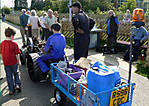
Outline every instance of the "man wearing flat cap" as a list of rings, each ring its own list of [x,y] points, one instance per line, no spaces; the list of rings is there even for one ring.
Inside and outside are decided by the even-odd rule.
[[[82,57],[86,57],[87,59],[88,53],[89,44],[90,40],[90,36],[89,33],[90,35],[89,24],[89,19],[87,15],[81,10],[81,4],[78,2],[73,3],[70,7],[71,8],[72,8],[73,15],[74,14],[75,14],[72,19],[72,23],[74,28],[74,58],[75,60],[79,60],[81,56]]]

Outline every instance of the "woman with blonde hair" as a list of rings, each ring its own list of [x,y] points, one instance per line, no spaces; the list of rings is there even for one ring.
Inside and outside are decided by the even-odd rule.
[[[28,20],[28,24],[31,24],[32,26],[32,37],[37,38],[35,39],[40,39],[39,35],[40,37],[40,33],[39,26],[40,22],[39,17],[37,15],[35,10],[31,10],[31,15]]]

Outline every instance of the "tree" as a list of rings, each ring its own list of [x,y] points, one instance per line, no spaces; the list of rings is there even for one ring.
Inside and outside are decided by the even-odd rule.
[[[111,0],[76,0],[74,1],[79,1],[82,5],[84,11],[89,12],[90,10],[94,12],[96,12],[97,8],[99,8],[101,12],[102,11],[105,11],[110,9],[110,6],[108,5],[112,5],[111,2]]]
[[[68,0],[45,0],[45,4],[43,9],[46,10],[51,9],[57,11],[60,9],[59,6],[60,8],[63,3],[66,3],[64,2]],[[61,7],[63,8],[64,8],[66,7]]]
[[[43,0],[32,0],[31,3],[31,9],[40,10],[42,10],[44,6],[44,4]]]
[[[126,2],[123,2],[121,6],[120,8],[119,6],[119,10],[125,13],[128,8],[131,12],[131,14],[136,7],[136,3],[135,0],[126,0]]]
[[[14,1],[15,5],[14,9],[16,10],[20,10],[24,8],[25,9],[27,9],[28,5],[27,0],[16,0]]]
[[[68,4],[68,0],[62,0],[64,1],[60,3],[59,8],[59,12],[62,13],[68,13],[69,11]]]
[[[113,9],[111,2],[111,0],[71,0],[74,2],[79,1],[81,3],[83,11],[88,12],[93,11],[91,12],[96,12],[97,8],[99,8],[101,12],[102,11],[106,11],[110,9]],[[68,5],[69,1],[69,0],[45,0],[45,3],[44,10],[48,10],[49,8],[53,10],[56,10],[62,13],[65,13],[69,11]]]
[[[11,8],[5,6],[5,7],[2,8],[2,11],[6,14],[10,14],[11,10]]]
[[[35,0],[31,0],[31,7],[29,8],[33,9],[35,4]]]

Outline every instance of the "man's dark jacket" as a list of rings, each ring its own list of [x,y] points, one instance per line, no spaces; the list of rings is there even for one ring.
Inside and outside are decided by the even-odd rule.
[[[88,55],[88,50],[90,39],[90,34],[89,25],[89,21],[88,17],[83,11],[79,11],[77,14],[76,13],[72,19],[72,21],[74,28],[74,59],[77,60],[81,57],[87,57]],[[80,29],[85,33],[80,33],[76,30]]]

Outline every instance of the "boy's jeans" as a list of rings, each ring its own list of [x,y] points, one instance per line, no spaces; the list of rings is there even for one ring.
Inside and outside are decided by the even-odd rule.
[[[20,86],[21,84],[19,77],[19,72],[17,71],[18,67],[17,63],[16,65],[9,66],[5,66],[6,77],[9,89],[9,91],[14,92],[14,89],[15,85],[18,85]],[[14,80],[13,78],[14,75]],[[15,84],[14,83],[15,81]]]

